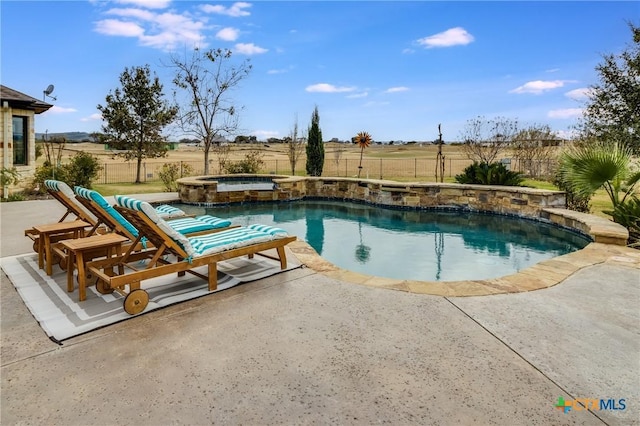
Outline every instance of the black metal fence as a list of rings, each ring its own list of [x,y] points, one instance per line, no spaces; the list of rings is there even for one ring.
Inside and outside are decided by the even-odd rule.
[[[436,159],[414,158],[392,159],[386,158],[382,159],[363,159],[360,174],[361,178],[400,180],[414,179],[425,181],[436,181]],[[190,175],[204,175],[204,161],[177,161],[156,160],[142,162],[141,177],[142,182],[160,181],[160,172],[164,164],[175,164],[180,166],[179,170],[191,169]],[[136,162],[124,162],[122,163],[104,163],[96,183],[106,184],[119,183],[128,183],[136,181]],[[557,166],[556,160],[552,159],[540,161],[519,161],[515,159],[506,159],[502,162],[512,170],[518,171],[532,177],[548,177],[553,175]],[[351,177],[358,177],[360,159],[342,159],[338,161],[326,158],[322,176]],[[291,167],[288,160],[265,159],[259,173],[264,174],[291,175]],[[462,172],[473,161],[466,159],[445,159],[445,176],[450,178]],[[210,161],[209,174],[224,174],[216,161]],[[306,175],[304,161],[300,161],[296,166],[295,174],[301,176]]]

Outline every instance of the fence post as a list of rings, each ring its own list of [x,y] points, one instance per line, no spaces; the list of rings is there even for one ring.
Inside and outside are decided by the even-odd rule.
[[[414,158],[414,178],[417,178],[417,158]]]
[[[452,160],[453,159],[449,158],[449,177],[452,177]]]
[[[103,176],[104,184],[107,184],[107,166],[109,166],[105,163],[103,163],[103,169],[104,171]]]
[[[383,166],[383,160],[384,159],[380,158],[380,178],[382,181],[383,177],[383,172],[382,174]]]
[[[146,162],[142,164],[143,166],[144,182],[146,183],[147,176],[146,169]]]

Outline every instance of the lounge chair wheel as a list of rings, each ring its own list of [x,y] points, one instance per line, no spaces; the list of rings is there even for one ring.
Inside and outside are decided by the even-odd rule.
[[[38,253],[39,247],[39,242],[38,238],[36,238],[33,243],[33,251],[37,253]]]
[[[135,315],[141,313],[145,309],[148,304],[149,298],[148,293],[144,290],[140,289],[136,289],[129,293],[126,297],[124,301],[124,311],[131,315]]]
[[[65,258],[60,257],[58,263],[60,268],[64,271],[68,270],[67,269],[67,259]]]
[[[106,282],[100,279],[98,279],[96,285],[96,289],[99,293],[104,295],[113,293],[114,289],[109,286]]]

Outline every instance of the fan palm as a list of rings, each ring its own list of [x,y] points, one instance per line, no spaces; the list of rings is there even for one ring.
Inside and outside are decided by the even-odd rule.
[[[625,201],[628,195],[633,194],[634,188],[640,180],[640,170],[633,170],[632,154],[629,148],[616,142],[610,143],[599,142],[572,148],[562,154],[560,162],[560,173],[562,178],[575,193],[590,197],[598,188],[603,188],[608,195],[614,208]]]
[[[355,138],[354,141],[361,149],[360,162],[358,168],[358,179],[361,173],[362,167],[363,152],[364,148],[369,147],[371,143],[372,139],[368,133],[363,131],[358,133]]]

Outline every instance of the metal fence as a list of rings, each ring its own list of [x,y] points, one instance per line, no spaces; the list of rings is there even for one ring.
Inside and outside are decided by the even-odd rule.
[[[414,179],[425,181],[435,181],[436,160],[423,158],[385,159],[362,159],[361,178],[400,180]],[[125,162],[123,163],[104,163],[101,172],[95,182],[103,184],[130,183],[136,181],[136,162]],[[180,166],[180,170],[191,168],[191,175],[204,175],[204,161],[161,161],[156,160],[142,162],[141,177],[142,182],[160,181],[160,172],[164,164],[175,164]],[[523,172],[526,176],[539,177],[545,177],[552,176],[557,165],[556,161],[551,159],[542,161],[519,161],[515,159],[502,160],[512,170]],[[323,170],[323,176],[347,177],[357,177],[360,160],[352,159],[342,159],[338,161],[326,159]],[[272,160],[266,159],[258,173],[265,174],[290,175],[292,171],[288,160]],[[462,172],[473,161],[466,159],[450,159],[445,159],[445,176],[450,178]],[[209,170],[211,174],[224,174],[216,161],[210,161]],[[296,167],[296,175],[305,176],[305,161],[299,161]]]

